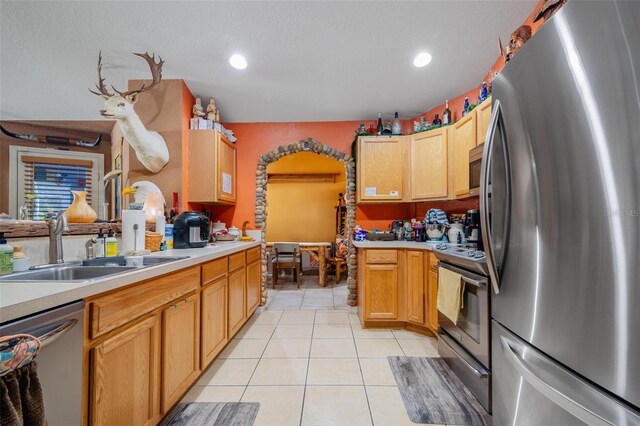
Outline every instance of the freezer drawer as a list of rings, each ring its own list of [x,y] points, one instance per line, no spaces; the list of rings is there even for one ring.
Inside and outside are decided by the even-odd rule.
[[[640,413],[620,402],[531,346],[493,320],[492,325],[492,366],[493,422],[494,426],[511,425],[525,426],[571,425],[640,425]]]

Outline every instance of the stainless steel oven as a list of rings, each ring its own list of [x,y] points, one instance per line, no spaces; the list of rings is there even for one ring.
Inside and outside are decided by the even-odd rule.
[[[472,196],[480,196],[480,173],[483,154],[484,144],[481,144],[474,148],[469,151],[469,194]]]
[[[439,276],[445,275],[443,270],[459,275],[460,291],[459,307],[455,322],[441,312],[438,305],[439,340],[438,351],[440,355],[488,413],[492,413],[491,371],[490,282],[486,268],[486,259],[483,251],[472,248],[464,248],[449,244],[440,244],[433,249],[438,260]]]

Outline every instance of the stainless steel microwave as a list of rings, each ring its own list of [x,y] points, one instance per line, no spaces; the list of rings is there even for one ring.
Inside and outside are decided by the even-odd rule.
[[[484,148],[484,144],[482,144],[477,146],[469,151],[469,194],[472,196],[480,196],[480,175],[483,152]]]

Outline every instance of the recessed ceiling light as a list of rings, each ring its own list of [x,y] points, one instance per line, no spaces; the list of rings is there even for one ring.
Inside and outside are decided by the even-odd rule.
[[[414,66],[419,67],[424,67],[430,63],[432,59],[432,57],[429,53],[423,52],[421,52],[415,57],[413,62]]]
[[[247,67],[247,62],[244,56],[243,56],[239,54],[235,54],[230,57],[229,62],[231,66],[239,70],[244,69]]]

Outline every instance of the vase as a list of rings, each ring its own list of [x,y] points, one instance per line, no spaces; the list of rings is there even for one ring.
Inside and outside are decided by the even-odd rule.
[[[96,222],[97,214],[93,208],[87,203],[86,199],[87,191],[71,191],[74,197],[74,201],[66,210],[65,214],[69,223],[91,223]]]

